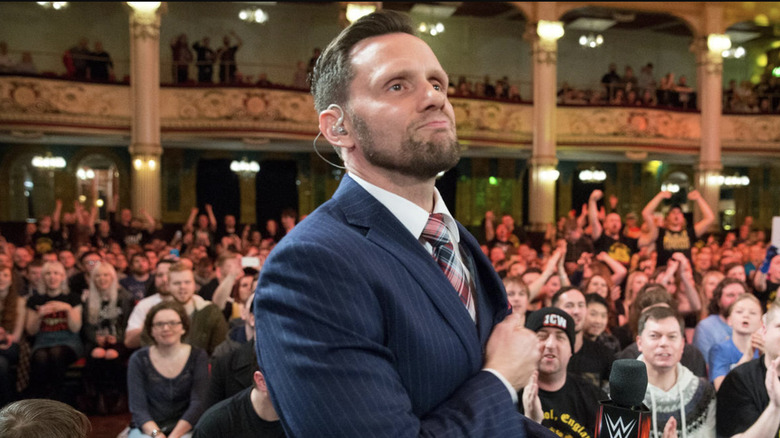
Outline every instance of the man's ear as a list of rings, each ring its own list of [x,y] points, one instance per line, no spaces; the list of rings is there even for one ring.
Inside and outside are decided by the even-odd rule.
[[[323,136],[329,143],[335,147],[341,147],[347,149],[354,147],[354,142],[350,134],[351,128],[346,126],[348,122],[346,118],[342,118],[342,113],[339,109],[331,107],[321,112],[319,116],[319,128]],[[339,125],[339,119],[343,120]]]

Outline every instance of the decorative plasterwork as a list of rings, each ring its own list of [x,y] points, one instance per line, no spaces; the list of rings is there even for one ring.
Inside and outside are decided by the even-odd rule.
[[[166,87],[160,90],[161,132],[183,139],[200,139],[204,136],[239,139],[259,134],[268,139],[307,139],[318,133],[317,117],[310,94],[300,91],[253,88],[200,88]],[[45,134],[79,133],[99,136],[107,132],[129,134],[131,115],[130,87],[126,85],[92,84],[52,79],[0,76],[0,131],[39,131]],[[646,108],[570,106],[558,108],[556,114],[556,137],[559,148],[575,147],[585,150],[611,149],[656,150],[682,154],[697,153],[701,140],[700,113]],[[528,103],[512,103],[489,100],[451,98],[456,117],[459,138],[465,144],[476,147],[488,146],[509,151],[528,148],[533,138],[533,106]],[[780,150],[780,116],[752,115],[729,115],[721,117],[720,126],[724,153],[732,151],[767,155]]]

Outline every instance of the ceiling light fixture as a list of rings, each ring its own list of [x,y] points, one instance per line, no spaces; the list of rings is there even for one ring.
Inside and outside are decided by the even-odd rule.
[[[47,9],[61,10],[68,7],[68,2],[37,2],[37,4]]]
[[[419,25],[418,29],[421,33],[428,34],[432,36],[437,36],[445,31],[445,26],[440,22],[434,23],[430,23],[424,22]]]
[[[268,21],[269,17],[266,12],[259,8],[251,8],[239,11],[239,18],[244,21],[248,23],[258,23],[262,24]]]
[[[594,35],[593,33],[589,33],[587,36],[585,35],[580,36],[579,41],[580,46],[584,48],[595,48],[599,47],[604,43],[604,39],[602,35],[598,34]]]

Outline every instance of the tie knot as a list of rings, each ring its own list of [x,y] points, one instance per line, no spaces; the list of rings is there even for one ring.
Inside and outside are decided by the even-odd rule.
[[[427,223],[422,233],[422,237],[425,239],[434,247],[446,244],[450,242],[450,237],[443,220],[443,215],[439,213],[435,213],[430,215]]]

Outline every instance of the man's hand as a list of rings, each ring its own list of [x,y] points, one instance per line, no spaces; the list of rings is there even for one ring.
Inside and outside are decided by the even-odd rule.
[[[603,193],[601,190],[597,189],[590,194],[589,201],[592,202],[596,202],[601,199],[603,198]]]
[[[676,428],[678,423],[674,417],[670,417],[665,426],[663,432],[662,438],[677,438],[678,436]]]
[[[522,401],[525,416],[529,418],[534,422],[541,423],[544,418],[544,415],[540,399],[538,395],[538,385],[537,381],[538,377],[538,371],[534,371],[524,389]]]
[[[701,197],[700,193],[696,190],[692,190],[694,191],[689,192],[687,196],[689,200],[694,201],[698,201]]]
[[[778,379],[778,374],[777,370],[780,365],[780,356],[771,362],[771,366],[767,370],[765,381],[766,389],[770,399],[770,403],[776,407],[780,408],[780,382]]]
[[[536,369],[540,355],[538,347],[538,339],[535,333],[522,327],[520,314],[509,314],[501,323],[496,325],[487,343],[484,368],[489,368],[499,372],[517,391],[527,384],[531,375]]]
[[[761,330],[756,330],[751,337],[751,351],[757,349],[760,354],[764,354],[765,350],[764,342],[764,338]]]

